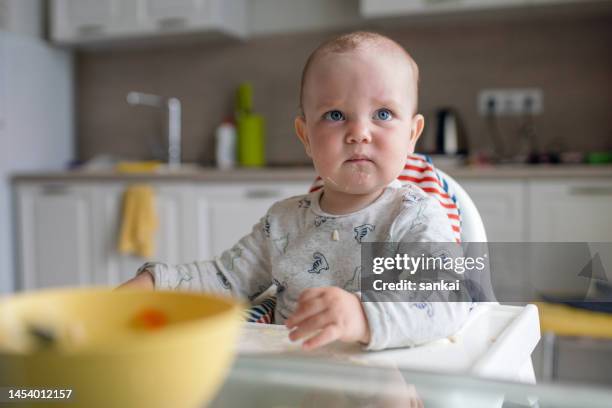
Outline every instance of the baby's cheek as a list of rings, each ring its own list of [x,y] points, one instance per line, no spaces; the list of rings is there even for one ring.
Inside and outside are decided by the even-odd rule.
[[[330,171],[333,167],[337,165],[340,160],[341,160],[339,154],[337,154],[332,146],[318,146],[314,153],[314,160],[317,165],[322,168],[320,170]]]
[[[385,168],[387,174],[393,178],[397,176],[403,169],[406,162],[407,154],[413,153],[404,149],[406,148],[396,148],[388,153],[383,164]]]
[[[387,158],[392,159],[396,158],[398,156],[402,156],[407,150],[408,146],[406,140],[400,140],[396,137],[388,137],[379,139],[379,144],[377,147]]]

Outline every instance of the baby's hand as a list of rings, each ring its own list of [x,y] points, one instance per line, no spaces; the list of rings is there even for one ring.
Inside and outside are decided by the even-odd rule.
[[[155,286],[153,277],[150,272],[144,271],[133,278],[129,280],[122,284],[115,289],[144,289],[153,290]]]
[[[368,322],[360,300],[358,296],[336,287],[309,288],[302,292],[298,300],[298,306],[296,310],[286,321],[286,326],[290,329],[294,329],[289,336],[290,340],[296,341],[318,330],[322,330],[317,334],[303,343],[303,348],[308,350],[322,346],[337,340],[348,342],[354,342],[358,341],[367,344],[370,340],[370,332]]]

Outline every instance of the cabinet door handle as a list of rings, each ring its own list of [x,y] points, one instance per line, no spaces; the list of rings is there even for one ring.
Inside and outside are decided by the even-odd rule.
[[[64,195],[69,193],[69,187],[65,185],[61,184],[48,184],[50,185],[45,185],[41,187],[41,193],[44,195]]]
[[[170,17],[166,18],[158,19],[157,22],[160,28],[165,29],[172,29],[179,28],[183,27],[187,25],[187,19],[184,17]]]
[[[77,27],[78,34],[86,36],[93,35],[101,34],[104,30],[104,26],[100,24],[84,24],[86,25],[81,25]]]
[[[248,198],[268,198],[279,197],[280,195],[280,191],[275,190],[263,189],[259,189],[255,190],[249,190],[244,194]]]
[[[570,187],[570,195],[594,196],[605,196],[612,195],[612,186],[584,186],[580,187]]]

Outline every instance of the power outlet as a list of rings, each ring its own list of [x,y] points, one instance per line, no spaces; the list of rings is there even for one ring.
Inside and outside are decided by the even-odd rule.
[[[513,88],[509,89],[485,89],[479,92],[478,97],[478,110],[481,116],[486,116],[490,115],[499,116],[515,116],[527,114],[538,115],[543,112],[543,93],[541,89],[535,88],[530,88],[516,89]]]

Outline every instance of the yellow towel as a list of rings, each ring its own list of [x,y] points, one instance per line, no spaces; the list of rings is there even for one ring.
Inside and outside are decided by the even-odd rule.
[[[161,161],[151,161],[129,162],[120,162],[115,166],[115,170],[120,173],[129,173],[127,174],[136,173],[154,173],[161,167],[162,163]]]
[[[150,186],[144,185],[134,185],[127,188],[123,197],[123,206],[121,227],[118,244],[118,249],[121,254],[134,254],[145,258],[149,258],[153,256],[155,251],[154,245],[155,237],[155,233],[158,227],[158,220],[155,207],[154,192]]]
[[[604,338],[608,339],[612,338],[612,315],[606,313],[596,312],[571,307],[566,305],[546,303],[536,303],[539,311],[541,328],[543,332],[552,332],[558,335],[573,336],[585,336],[597,338]]]

